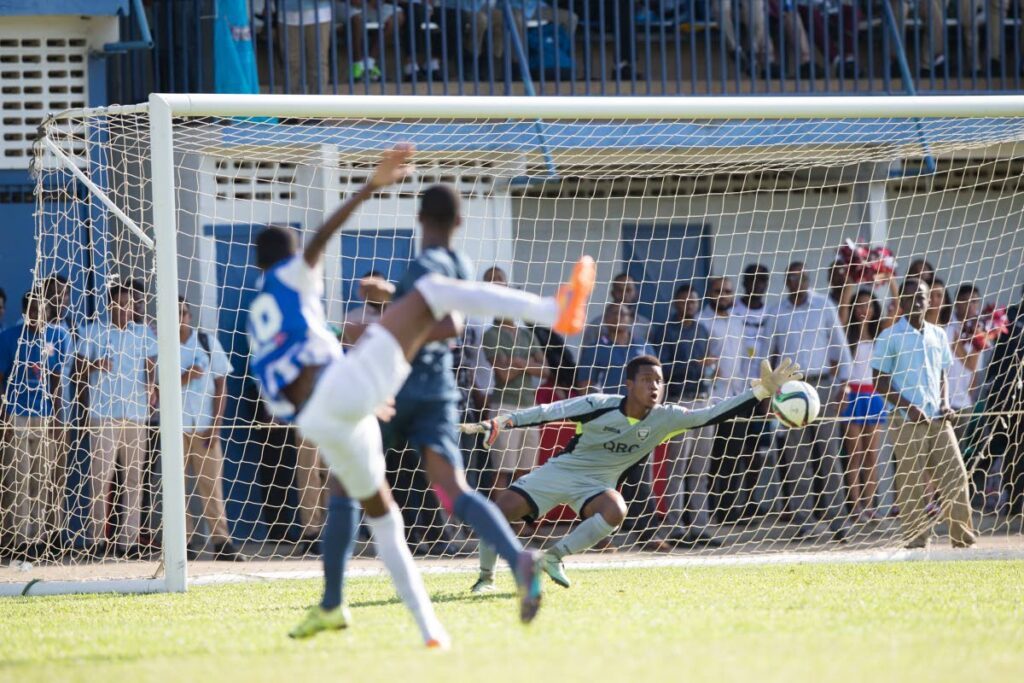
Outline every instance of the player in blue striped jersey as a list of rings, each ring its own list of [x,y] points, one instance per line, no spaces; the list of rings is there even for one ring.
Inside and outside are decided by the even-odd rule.
[[[561,560],[567,555],[582,552],[613,533],[624,520],[627,505],[617,490],[628,468],[647,458],[657,446],[685,431],[719,423],[752,412],[759,401],[775,393],[784,382],[802,378],[799,367],[786,359],[773,371],[767,360],[762,363],[760,376],[747,391],[708,408],[691,411],[677,405],[661,404],[664,388],[660,361],[655,356],[645,355],[632,359],[625,367],[627,396],[596,394],[577,397],[501,415],[481,423],[462,425],[464,433],[486,433],[486,443],[492,444],[501,430],[566,421],[577,424],[577,434],[561,453],[499,493],[495,502],[509,521],[537,519],[558,505],[567,504],[584,520],[543,556],[543,569],[558,584],[567,588],[571,585]],[[477,593],[492,590],[496,552],[482,543],[480,554],[480,575],[472,590]]]
[[[401,145],[384,155],[368,182],[325,221],[300,252],[291,229],[268,226],[255,240],[256,262],[264,274],[247,323],[254,370],[266,405],[278,419],[295,423],[304,438],[315,444],[333,474],[331,496],[322,542],[325,583],[323,599],[289,635],[302,639],[323,630],[345,628],[350,620],[342,599],[344,568],[353,546],[358,518],[357,500],[362,503],[378,554],[391,575],[399,595],[412,612],[428,647],[446,647],[449,638],[436,618],[405,541],[402,520],[386,484],[378,417],[387,420],[393,413],[390,402],[410,373],[410,361],[428,340],[449,337],[464,315],[519,317],[575,334],[583,328],[586,303],[594,286],[594,261],[585,256],[575,267],[573,278],[554,298],[545,298],[490,285],[462,282],[434,274],[418,280],[413,289],[390,305],[378,324],[370,325],[348,355],[343,356],[340,345],[327,326],[321,299],[324,293],[322,259],[327,244],[351,215],[373,192],[405,178],[411,171],[412,146]],[[540,604],[539,555],[524,552],[514,570],[520,590],[520,616],[525,623],[533,619]]]

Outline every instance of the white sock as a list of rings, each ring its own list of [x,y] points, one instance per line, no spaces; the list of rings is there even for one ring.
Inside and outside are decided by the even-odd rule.
[[[415,565],[404,536],[404,527],[401,515],[397,507],[392,506],[388,513],[381,517],[366,517],[378,555],[390,574],[398,595],[413,615],[420,630],[424,641],[437,640],[447,645],[449,641],[448,635],[436,616],[420,575]]]
[[[579,553],[595,545],[599,541],[615,532],[615,527],[607,523],[601,514],[597,513],[580,523],[576,528],[560,541],[556,543],[551,552],[561,559],[567,555]]]
[[[493,578],[498,556],[496,549],[492,546],[482,541],[479,545],[479,552],[480,556],[479,560],[480,574],[486,576]]]
[[[551,327],[557,319],[558,309],[555,299],[548,297],[543,297],[502,286],[479,282],[458,280],[434,274],[418,279],[414,285],[426,301],[436,319],[440,320],[453,311],[461,312],[468,317],[519,319]]]

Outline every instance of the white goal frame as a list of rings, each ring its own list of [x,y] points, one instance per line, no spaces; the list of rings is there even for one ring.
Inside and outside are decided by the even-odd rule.
[[[76,592],[184,592],[189,586],[185,528],[185,482],[183,462],[181,390],[179,375],[177,226],[173,122],[176,117],[275,117],[279,118],[346,117],[400,118],[557,120],[562,119],[618,120],[663,119],[812,119],[1024,117],[1024,95],[977,96],[685,97],[652,98],[636,97],[320,96],[181,94],[150,94],[148,104],[101,109],[106,114],[144,114],[148,116],[151,151],[152,215],[156,288],[163,510],[163,578],[48,582],[35,586],[20,584],[0,585],[0,594],[50,594]],[[51,141],[42,141],[59,163],[77,176],[107,208],[147,245],[150,238],[125,216]]]

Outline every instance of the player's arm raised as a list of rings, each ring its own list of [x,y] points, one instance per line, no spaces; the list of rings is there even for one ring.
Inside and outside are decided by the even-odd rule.
[[[307,264],[312,267],[319,263],[328,243],[334,235],[364,201],[368,199],[378,190],[400,181],[411,173],[413,166],[409,163],[414,150],[412,145],[403,143],[384,153],[372,176],[355,194],[350,197],[333,213],[328,217],[305,247],[303,257]]]

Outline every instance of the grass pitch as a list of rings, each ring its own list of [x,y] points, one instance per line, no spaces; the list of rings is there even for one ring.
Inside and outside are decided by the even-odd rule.
[[[576,583],[567,591],[548,582],[544,607],[535,624],[525,628],[516,623],[512,581],[506,576],[495,595],[469,596],[471,574],[431,574],[425,582],[456,644],[450,653],[432,653],[421,649],[416,629],[385,578],[356,578],[345,592],[355,619],[351,629],[295,643],[284,635],[320,591],[317,581],[282,581],[198,587],[183,595],[99,596],[0,599],[0,680],[11,681],[279,681],[297,683],[326,681],[466,681],[472,683],[574,681],[625,683],[653,681],[1019,681],[1024,667],[1024,562],[976,562],[710,567],[570,571]]]

